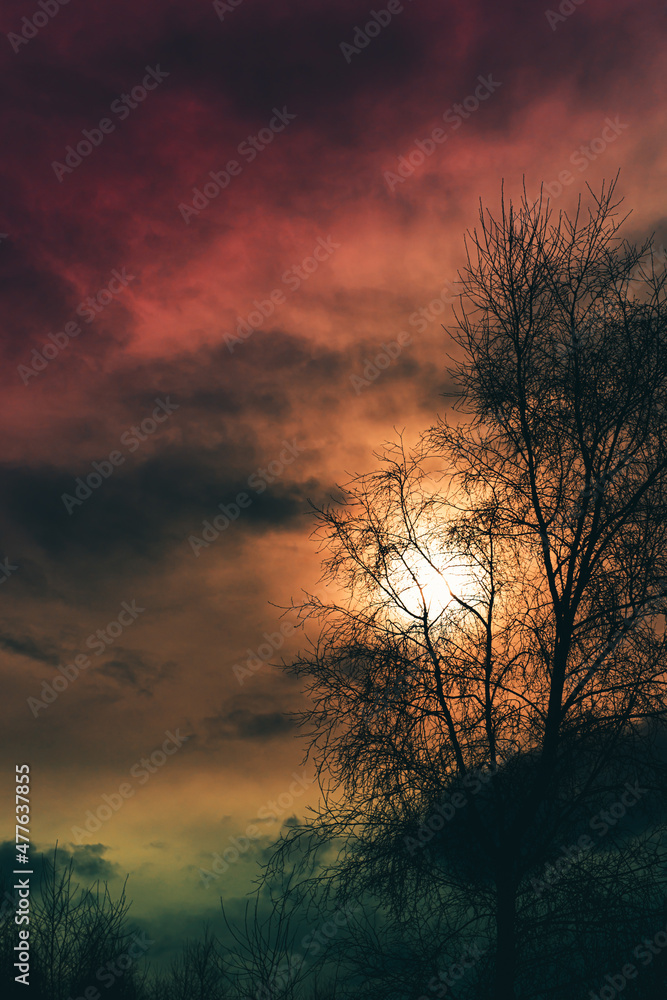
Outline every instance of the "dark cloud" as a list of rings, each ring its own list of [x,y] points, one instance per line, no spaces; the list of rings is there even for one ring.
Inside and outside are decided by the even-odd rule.
[[[162,681],[175,675],[178,666],[173,660],[160,663],[151,662],[147,656],[135,650],[130,650],[115,646],[113,657],[99,666],[96,673],[110,678],[122,687],[127,687],[137,694],[149,697],[153,695],[156,686]]]
[[[31,341],[35,327],[49,329],[54,317],[67,315],[72,308],[72,291],[70,283],[59,273],[49,268],[47,264],[35,257],[34,250],[25,245],[17,245],[12,242],[3,247],[0,257],[0,296],[3,302],[3,341],[5,356],[9,364],[18,365],[30,356]],[[13,224],[7,219],[6,225],[10,230]],[[25,309],[29,303],[29,312]]]
[[[221,24],[210,3],[185,8],[175,3],[140,11],[128,2],[112,7],[104,3],[85,14],[70,7],[0,70],[9,108],[3,186],[9,193],[5,223],[13,242],[3,247],[4,289],[10,304],[7,332],[17,344],[30,346],[40,330],[65,321],[82,296],[70,275],[65,274],[59,248],[68,246],[67,258],[86,268],[90,292],[101,286],[110,268],[128,264],[126,236],[138,213],[142,219],[142,248],[166,250],[174,262],[206,232],[205,243],[233,227],[238,209],[258,195],[277,206],[335,186],[340,197],[347,200],[373,177],[382,190],[379,149],[400,153],[405,143],[430,130],[447,108],[474,91],[478,75],[493,74],[503,82],[490,107],[473,116],[465,128],[491,136],[506,135],[522,110],[566,84],[576,90],[578,110],[622,101],[626,72],[641,73],[636,53],[644,53],[647,69],[656,50],[661,8],[648,3],[639,19],[631,3],[607,4],[603,13],[586,3],[553,32],[542,9],[524,0],[502,7],[487,0],[473,10],[425,0],[411,4],[347,63],[340,49],[371,16],[363,0],[314,8],[302,0],[278,6],[257,0],[243,4]],[[277,135],[275,145],[237,179],[235,201],[219,219],[214,210],[185,231],[175,207],[198,176],[233,156],[239,142],[265,125],[275,105],[286,105],[298,115],[288,135]],[[141,81],[146,65],[160,63],[170,75],[69,178],[59,185],[50,164],[108,113],[111,101]],[[119,317],[94,346],[101,350],[106,339],[121,336]],[[317,197],[309,210],[327,218],[327,198]],[[340,170],[339,152],[357,153],[354,165]],[[6,17],[19,23],[26,11],[13,3]],[[120,215],[114,208],[123,203],[135,210]],[[324,157],[322,139],[330,146]]]
[[[314,9],[305,2],[293,2],[276,6],[267,4],[239,9],[236,16],[225,20],[225,24],[181,23],[173,26],[171,38],[161,38],[161,51],[165,50],[165,59],[184,84],[209,96],[216,91],[233,102],[236,114],[257,127],[261,126],[273,105],[287,103],[308,120],[314,115],[321,121],[322,112],[348,102],[360,91],[383,88],[398,89],[415,71],[425,53],[424,39],[415,18],[405,17],[389,25],[360,61],[350,64],[343,58],[339,43],[352,40],[356,25],[369,19],[369,10],[359,3],[344,3],[335,7]],[[351,120],[331,115],[327,128],[342,137]]]
[[[254,532],[293,526],[308,507],[308,500],[323,497],[329,489],[309,473],[316,456],[303,434],[293,435],[291,423],[308,398],[317,392],[322,412],[338,410],[352,394],[348,376],[362,360],[356,347],[352,353],[310,345],[303,339],[280,332],[258,333],[233,356],[221,347],[133,369],[122,369],[106,384],[93,417],[68,417],[63,429],[67,449],[59,464],[5,464],[0,485],[0,523],[42,576],[41,585],[48,586],[41,562],[44,554],[59,567],[72,566],[94,554],[105,561],[107,572],[130,561],[162,559],[175,547],[189,553],[188,535],[201,536],[204,521],[218,516],[220,503],[229,508],[243,492],[252,501],[225,536],[225,545]],[[124,439],[154,408],[156,399],[168,400],[177,407],[166,423],[131,453]],[[94,472],[93,462],[106,462],[113,450],[120,450],[125,462],[95,489],[76,483]],[[406,358],[404,370],[385,373],[387,383],[413,376],[421,369],[415,359]],[[266,470],[278,468],[287,441],[296,448],[277,475]],[[256,426],[267,419],[274,426],[271,435]],[[83,446],[94,457],[83,461],[75,457]],[[202,427],[216,442],[213,446],[202,437]]]
[[[224,713],[206,718],[202,722],[205,734],[205,740],[213,744],[230,740],[267,740],[284,734],[293,729],[294,725],[291,719],[280,712],[255,712],[246,708],[235,708]]]
[[[47,639],[39,639],[26,634],[18,635],[0,631],[0,647],[9,652],[24,656],[36,661],[56,666],[60,661],[60,655],[53,642]]]
[[[104,856],[110,848],[99,843],[87,845],[58,845],[41,848],[33,844],[29,846],[30,867],[35,874],[31,883],[32,887],[38,887],[44,872],[44,861],[56,866],[59,871],[65,868],[71,863],[75,881],[79,879],[83,889],[94,882],[110,880],[120,874],[120,866],[107,860]],[[15,866],[16,847],[13,841],[5,841],[0,844],[0,871],[7,882]]]
[[[71,845],[68,849],[59,848],[58,853],[63,855],[61,860],[66,862],[71,857],[75,874],[82,879],[94,881],[99,880],[107,880],[120,874],[120,866],[105,859],[103,855],[110,849],[102,844],[93,844],[91,845]]]
[[[91,467],[67,473],[54,469],[5,468],[0,489],[0,504],[22,535],[31,539],[53,559],[93,553],[116,560],[120,557],[152,559],[164,553],[165,543],[185,545],[189,533],[201,533],[203,520],[219,515],[218,504],[231,505],[240,492],[251,496],[253,501],[239,520],[239,526],[246,530],[273,528],[289,525],[306,509],[308,496],[318,489],[312,480],[309,486],[270,484],[261,495],[255,495],[249,487],[247,478],[229,478],[229,457],[235,453],[232,445],[212,453],[201,453],[199,459],[187,452],[164,454],[149,459],[134,469],[120,470],[68,514],[61,496],[73,497],[77,488],[76,474],[93,472]]]

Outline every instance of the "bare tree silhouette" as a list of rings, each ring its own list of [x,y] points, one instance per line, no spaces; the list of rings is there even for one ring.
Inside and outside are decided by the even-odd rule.
[[[332,899],[379,899],[376,922],[350,944],[351,995],[434,996],[448,982],[459,996],[562,997],[603,984],[618,958],[664,915],[665,671],[664,615],[667,610],[667,348],[665,276],[649,241],[635,247],[621,238],[615,180],[570,218],[542,200],[503,204],[497,219],[480,206],[479,227],[469,233],[454,340],[460,352],[450,372],[458,387],[457,422],[439,421],[412,452],[401,441],[384,449],[378,471],[356,478],[342,489],[343,501],[315,510],[327,579],[341,594],[329,604],[312,595],[298,608],[302,624],[317,635],[291,669],[304,680],[312,705],[300,718],[323,789],[323,806],[281,842],[266,875],[271,880],[294,864],[302,875],[296,892]],[[648,979],[638,980],[626,995],[648,996]]]
[[[167,971],[163,973],[153,975],[148,983],[146,992],[147,1000],[221,1000],[229,996],[225,962],[219,942],[207,927],[200,941],[185,941],[180,952],[173,958]]]
[[[128,922],[129,903],[124,885],[118,897],[113,898],[106,883],[96,882],[84,889],[74,881],[73,860],[60,861],[57,845],[52,855],[42,857],[39,890],[32,895],[30,919],[30,984],[27,992],[36,1000],[61,1000],[84,995],[85,990],[103,986],[108,1000],[141,1000],[146,974],[132,959],[133,929]],[[8,982],[14,986],[14,947],[17,943],[14,912],[5,912],[0,924],[0,948]],[[129,954],[131,961],[116,968],[115,960]],[[15,995],[23,995],[25,987],[16,987]],[[137,947],[137,954],[143,954],[146,948]]]
[[[312,704],[300,717],[322,788],[322,804],[278,843],[259,891],[240,922],[222,907],[228,940],[186,941],[166,972],[151,975],[133,962],[104,985],[104,996],[121,1000],[417,1000],[439,997],[552,1000],[622,992],[627,1000],[664,998],[667,985],[665,843],[667,800],[666,652],[667,574],[667,346],[665,284],[650,240],[637,247],[621,239],[615,181],[572,216],[555,215],[543,199],[502,205],[498,219],[481,208],[479,227],[468,235],[451,377],[458,383],[457,420],[437,422],[411,451],[400,438],[381,453],[378,469],[342,487],[342,499],[315,511],[327,579],[337,594],[329,603],[310,595],[297,610],[311,643],[289,668],[303,679]],[[33,899],[31,934],[32,996],[54,1000],[82,995],[109,961],[129,951],[131,936],[125,887],[115,900],[106,885],[80,889],[56,852]],[[11,911],[0,917],[0,955],[11,970],[15,934]]]

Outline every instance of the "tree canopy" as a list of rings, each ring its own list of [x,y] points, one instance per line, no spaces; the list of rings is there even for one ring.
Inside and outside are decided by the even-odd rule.
[[[299,859],[302,890],[378,902],[377,920],[356,938],[354,989],[399,996],[430,995],[444,965],[481,940],[485,950],[456,988],[459,996],[529,997],[570,996],[573,987],[596,989],[644,929],[657,928],[665,903],[662,844],[665,773],[665,612],[667,608],[667,345],[665,276],[650,239],[638,246],[623,239],[615,181],[570,216],[543,200],[502,203],[497,217],[480,205],[479,225],[467,235],[450,373],[457,390],[453,414],[426,431],[416,449],[395,441],[382,451],[378,468],[341,486],[341,500],[315,510],[327,581],[340,597],[329,603],[310,595],[298,610],[314,639],[291,669],[303,679],[312,705],[300,718],[323,788],[323,808],[282,842],[269,873]],[[611,824],[599,818],[606,808],[619,817]],[[567,947],[570,964],[557,960]]]

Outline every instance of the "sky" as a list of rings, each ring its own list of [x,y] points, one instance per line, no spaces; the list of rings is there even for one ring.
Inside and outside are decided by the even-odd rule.
[[[301,765],[304,743],[288,714],[301,706],[299,690],[277,665],[304,642],[281,611],[307,591],[323,592],[308,502],[321,503],[354,473],[373,468],[375,450],[402,430],[409,442],[449,409],[452,304],[467,229],[475,225],[480,201],[496,211],[501,194],[537,196],[542,182],[556,212],[619,171],[629,238],[666,242],[664,4],[623,2],[473,3],[247,0],[69,3],[6,0],[0,15],[3,104],[0,235],[2,310],[0,530],[3,794],[11,794],[14,762],[31,764],[34,849],[60,844],[84,881],[100,876],[119,886],[127,873],[136,916],[160,930],[164,941],[218,911],[220,895],[237,906],[279,831],[318,797],[313,772]]]

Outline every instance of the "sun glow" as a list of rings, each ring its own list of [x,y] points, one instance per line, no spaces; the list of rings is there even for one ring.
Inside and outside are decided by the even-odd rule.
[[[482,599],[480,583],[476,578],[472,567],[454,554],[432,558],[416,553],[396,559],[387,579],[391,590],[395,595],[397,608],[411,617],[421,617],[425,610],[431,619],[438,617],[444,612],[461,608],[463,603],[474,606]]]

